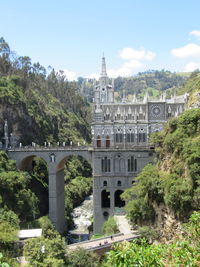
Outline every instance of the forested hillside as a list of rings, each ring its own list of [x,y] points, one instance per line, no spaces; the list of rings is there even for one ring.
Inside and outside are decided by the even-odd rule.
[[[155,146],[158,160],[156,165],[147,165],[138,176],[136,185],[126,191],[123,196],[127,203],[126,209],[130,219],[133,224],[141,224],[151,222],[155,222],[158,217],[158,207],[161,205],[168,214],[172,213],[177,220],[184,221],[191,215],[192,211],[199,210],[200,204],[200,109],[191,109],[184,112],[180,117],[170,120],[166,126],[164,131],[156,133],[152,136],[152,142]]]
[[[143,98],[144,95],[147,91],[150,97],[156,97],[160,95],[163,91],[167,90],[167,92],[174,94],[174,92],[179,90],[187,80],[190,74],[188,73],[173,73],[169,71],[161,70],[162,71],[152,70],[141,73],[138,73],[137,75],[129,77],[117,77],[114,81],[114,87],[116,99],[120,100],[122,97],[124,91],[129,100],[132,100],[134,93],[139,98]],[[93,89],[92,91],[93,86],[96,81],[93,79],[85,79],[80,77],[78,80],[79,89],[82,94],[91,102],[93,95]]]
[[[2,37],[0,40],[0,111],[2,115],[0,119],[0,136],[3,136],[3,124],[5,119],[8,119],[9,131],[16,135],[19,135],[21,141],[24,145],[28,145],[32,142],[42,144],[46,141],[53,142],[66,142],[67,145],[71,141],[77,144],[78,140],[81,143],[85,142],[90,142],[90,128],[89,124],[90,118],[90,108],[86,101],[81,97],[77,91],[77,84],[74,82],[68,82],[62,71],[56,72],[51,66],[47,70],[38,63],[32,63],[28,56],[17,56],[10,48]]]

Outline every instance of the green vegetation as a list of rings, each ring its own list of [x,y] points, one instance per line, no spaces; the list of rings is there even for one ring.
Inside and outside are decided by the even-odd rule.
[[[173,73],[169,71],[163,70],[160,71],[156,70],[150,70],[131,77],[117,77],[114,82],[115,91],[116,93],[117,99],[121,98],[124,90],[129,100],[132,100],[133,95],[136,94],[139,99],[143,98],[145,93],[148,92],[149,97],[154,98],[160,96],[161,92],[167,90],[167,92],[174,94],[174,90],[175,91],[179,90],[186,81],[189,75],[184,73],[181,74],[177,73]],[[94,82],[94,79],[86,79],[82,78],[78,78],[78,85],[80,89],[90,102],[92,100],[92,96],[91,94]]]
[[[198,210],[200,205],[200,120],[200,109],[191,109],[183,113],[179,118],[175,118],[169,121],[165,128],[165,130],[159,133],[155,133],[152,137],[152,143],[156,146],[156,150],[158,153],[158,162],[156,166],[151,165],[147,165],[138,176],[136,180],[138,182],[134,186],[123,193],[123,197],[127,202],[126,209],[129,217],[132,223],[140,223],[146,221],[153,221],[155,217],[156,212],[154,208],[154,201],[158,204],[163,203],[173,211],[178,219],[182,220],[189,217],[193,210]]]
[[[119,232],[116,219],[113,217],[109,217],[107,221],[105,221],[102,227],[102,230],[105,235],[110,235],[115,234]]]
[[[199,266],[200,260],[200,222],[200,213],[195,212],[191,217],[188,224],[184,227],[188,229],[185,232],[185,237],[179,238],[171,244],[149,244],[144,238],[142,239],[136,240],[130,243],[126,242],[114,245],[113,250],[110,251],[106,257],[103,264],[104,267],[120,267],[139,266],[143,267],[148,266],[158,266],[162,267],[167,266],[191,266],[195,267]]]
[[[100,261],[100,259],[97,254],[87,251],[81,248],[79,248],[67,254],[68,262],[69,263],[65,266],[74,267],[96,267],[101,266]]]
[[[24,255],[28,261],[31,267],[32,266],[40,266],[44,267],[51,266],[59,267],[62,266],[66,266],[65,250],[64,241],[58,236],[51,239],[42,237],[29,239],[25,242],[24,251]]]
[[[46,69],[38,63],[32,63],[30,58],[26,56],[22,57],[18,57],[10,48],[3,38],[0,38],[0,105],[3,115],[0,120],[0,124],[3,125],[5,119],[8,119],[10,132],[20,136],[23,145],[30,145],[32,141],[42,146],[46,140],[52,143],[61,142],[68,144],[72,141],[75,144],[79,143],[90,142],[90,128],[89,124],[90,116],[90,107],[84,99],[78,94],[78,85],[74,82],[68,82],[62,71],[57,72],[51,67],[48,68],[48,75]],[[1,127],[0,137],[3,135],[3,127]]]
[[[91,194],[92,192],[92,171],[91,167],[88,162],[83,159],[84,158],[72,156],[67,161],[65,167],[65,211],[67,223],[68,226],[71,230],[73,227],[72,212],[74,208],[81,204],[85,198],[87,196]]]

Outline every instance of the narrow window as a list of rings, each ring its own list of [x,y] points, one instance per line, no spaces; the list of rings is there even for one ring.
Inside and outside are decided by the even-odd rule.
[[[117,186],[121,186],[121,184],[122,184],[120,180],[117,182]]]

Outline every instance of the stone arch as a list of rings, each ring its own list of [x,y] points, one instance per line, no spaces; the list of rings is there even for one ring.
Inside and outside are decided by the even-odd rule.
[[[104,189],[103,191],[102,189],[101,196],[101,207],[104,208],[110,208],[110,191],[108,191]]]
[[[79,152],[75,153],[71,152],[72,153],[63,153],[62,156],[59,157],[57,162],[56,169],[58,171],[64,169],[65,164],[69,158],[75,156],[75,157],[79,157],[83,159],[92,167],[92,164],[91,159],[87,153],[86,154],[84,153],[77,153]]]
[[[114,195],[114,199],[115,207],[119,207],[120,208],[125,206],[125,201],[120,198],[120,197],[123,192],[123,190],[116,190]]]
[[[48,166],[48,163],[45,157],[44,157],[40,155],[34,154],[29,154],[31,155],[27,155],[22,158],[23,159],[18,160],[18,168],[19,170],[28,171],[32,170],[32,163],[34,158],[37,157],[38,157],[45,161]]]

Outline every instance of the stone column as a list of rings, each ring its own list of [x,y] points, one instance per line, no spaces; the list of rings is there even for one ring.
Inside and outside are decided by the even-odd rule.
[[[58,232],[63,233],[66,229],[65,219],[64,214],[65,207],[64,202],[64,171],[62,170],[56,172],[56,167],[54,163],[50,163],[49,170],[49,217]]]

